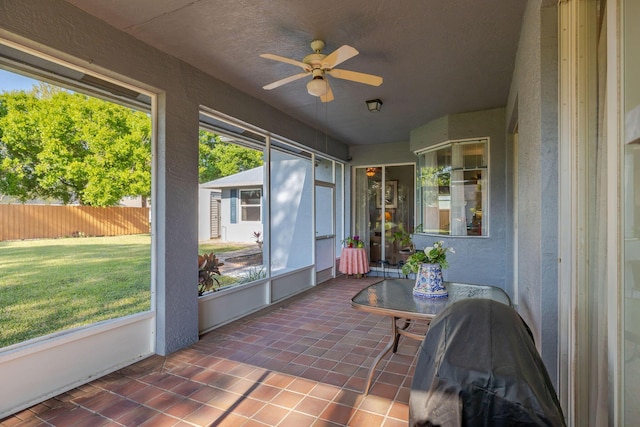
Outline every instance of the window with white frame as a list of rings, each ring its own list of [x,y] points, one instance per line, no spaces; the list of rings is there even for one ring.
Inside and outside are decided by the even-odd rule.
[[[459,236],[488,236],[488,182],[489,178],[488,155],[489,139],[478,139],[448,142],[418,153],[418,182],[420,198],[420,213],[423,233]]]
[[[256,221],[261,221],[261,207],[262,189],[252,189],[250,190],[240,190],[240,199],[241,221],[245,222]]]

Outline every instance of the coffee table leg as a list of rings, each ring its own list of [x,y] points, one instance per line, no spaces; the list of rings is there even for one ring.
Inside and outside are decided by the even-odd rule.
[[[387,345],[376,358],[373,362],[370,368],[364,392],[364,395],[368,395],[374,373],[377,366],[383,357],[393,348],[397,348],[398,338],[399,340],[399,335],[397,331],[397,325],[396,323],[398,319],[397,317],[391,317],[391,340]]]

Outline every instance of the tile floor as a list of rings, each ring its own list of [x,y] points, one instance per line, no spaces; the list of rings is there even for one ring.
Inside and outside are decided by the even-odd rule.
[[[198,343],[165,357],[153,356],[1,420],[1,427],[28,426],[291,426],[382,426],[407,426],[409,393],[419,341],[402,338],[397,354],[385,356],[378,367],[370,393],[366,396],[362,393],[371,362],[389,340],[390,318],[364,313],[351,307],[350,300],[358,291],[382,278],[371,277],[359,279],[342,276],[282,303],[203,335]]]

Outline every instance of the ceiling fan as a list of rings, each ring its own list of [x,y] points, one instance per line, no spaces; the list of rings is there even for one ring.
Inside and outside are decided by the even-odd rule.
[[[263,89],[270,90],[311,75],[312,79],[307,84],[308,93],[314,96],[320,97],[322,102],[331,102],[334,98],[327,76],[357,82],[374,86],[379,86],[383,81],[382,77],[358,72],[338,69],[334,68],[343,62],[355,56],[359,53],[356,49],[345,44],[328,55],[320,53],[325,46],[324,40],[312,40],[311,47],[314,53],[308,55],[301,61],[295,60],[272,54],[260,54],[261,57],[298,66],[304,69],[302,73],[296,74],[266,85]]]

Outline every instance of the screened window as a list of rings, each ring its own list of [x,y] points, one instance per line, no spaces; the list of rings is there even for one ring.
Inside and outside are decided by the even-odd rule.
[[[245,222],[254,221],[261,221],[261,207],[262,189],[253,189],[251,190],[240,190],[240,199],[241,221]]]
[[[420,211],[423,233],[459,236],[488,236],[487,194],[488,186],[488,139],[480,139],[452,142],[418,153],[418,180],[420,199]]]
[[[146,96],[125,99],[79,82],[59,84],[48,83],[25,71],[0,69],[0,164],[2,168],[0,183],[0,216],[12,226],[0,228],[0,348],[47,335],[151,310],[151,204],[152,120],[149,114],[151,99]],[[32,61],[57,69],[61,67],[23,54],[26,62]],[[55,82],[55,74],[42,70],[51,80]],[[0,57],[0,64],[16,62]],[[97,77],[85,76],[84,80],[99,81]],[[78,75],[76,71],[65,69],[71,75]],[[12,50],[1,45],[3,52]]]

